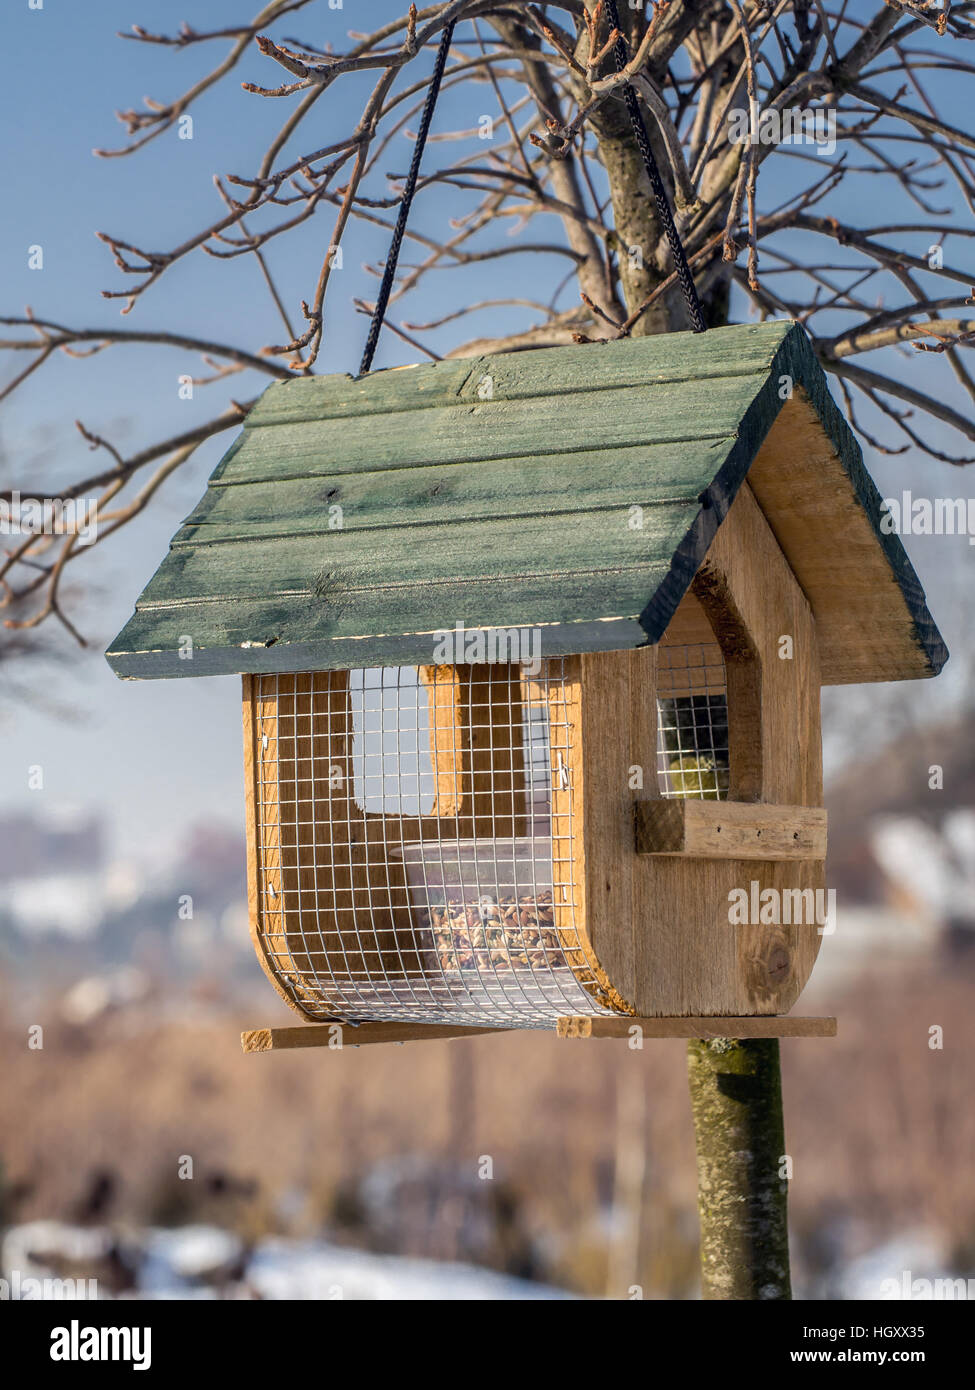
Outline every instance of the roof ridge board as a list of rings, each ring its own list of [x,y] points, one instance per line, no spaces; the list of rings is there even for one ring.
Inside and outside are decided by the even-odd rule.
[[[477,400],[477,404],[489,405],[493,399],[499,404],[512,401],[581,394],[588,395],[614,389],[644,390],[648,387],[669,385],[696,379],[719,380],[751,376],[762,377],[767,369],[756,366],[720,371],[683,372],[646,378],[636,382],[580,382],[576,384],[553,385],[547,390],[526,387],[518,391],[507,390],[501,395]],[[246,416],[242,424],[242,430],[252,432],[258,430],[359,418],[382,414],[413,413],[423,410],[449,409],[471,404],[471,398],[457,394],[435,402],[418,398],[412,404],[402,400],[387,404],[379,402],[372,407],[329,414],[319,412],[289,416],[285,419],[254,419]]]
[[[565,368],[567,345],[560,345],[481,354],[468,358],[444,358],[432,363],[406,364],[368,374],[334,373],[293,377],[271,386],[245,422],[245,428],[258,428],[265,424],[308,422],[304,418],[287,420],[261,419],[262,410],[274,411],[282,395],[321,390],[324,383],[342,383],[347,390],[358,386],[363,409],[345,410],[335,415],[323,415],[320,410],[308,419],[346,418],[359,413],[386,413],[385,389],[412,382],[421,384],[412,394],[392,391],[393,409],[424,408],[422,386],[435,376],[459,378],[447,403],[456,403],[473,375],[486,364],[495,364],[498,371],[519,373],[550,359]],[[622,358],[635,353],[652,359],[672,357],[687,351],[688,359],[679,370],[666,361],[656,371],[659,385],[698,374],[718,376],[766,371],[779,343],[795,326],[795,319],[775,319],[754,323],[734,324],[712,329],[706,341],[692,331],[595,341],[578,347],[593,356]],[[727,345],[728,336],[764,340],[757,349],[754,367],[728,371],[711,357],[712,345],[721,340]],[[589,381],[578,388],[559,386],[558,371],[535,378],[527,395],[571,394],[578,389],[600,390],[615,384]],[[546,392],[546,383],[551,383],[555,389]]]

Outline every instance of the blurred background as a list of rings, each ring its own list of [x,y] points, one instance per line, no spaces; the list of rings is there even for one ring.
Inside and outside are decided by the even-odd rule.
[[[89,646],[53,632],[28,648],[0,633],[0,1219],[3,1271],[97,1280],[104,1295],[280,1297],[695,1297],[697,1289],[696,1177],[682,1043],[563,1042],[536,1034],[356,1050],[243,1057],[238,1032],[291,1019],[262,977],[247,936],[239,691],[233,679],[122,685],[101,657],[229,440],[214,440],[168,483],[146,515],[84,561],[63,595]],[[975,696],[972,689],[973,550],[964,536],[904,537],[953,658],[937,682],[823,692],[833,885],[839,910],[800,1010],[838,1015],[839,1038],[783,1043],[795,1286],[799,1297],[876,1298],[885,1279],[975,1276],[975,1107],[972,1102],[975,959]],[[202,100],[192,142],[165,136],[132,161],[92,160],[91,147],[120,143],[112,107],[182,88],[198,57],[128,45],[112,37],[135,20],[161,30],[175,22],[162,0],[109,0],[83,7],[49,3],[9,13],[0,96],[12,135],[3,156],[9,215],[0,231],[6,313],[25,304],[62,321],[101,323],[116,310],[97,297],[114,274],[96,228],[166,245],[195,226],[214,171],[249,171],[268,113],[242,94]],[[138,353],[54,364],[10,401],[0,425],[0,483],[51,490],[86,466],[74,418],[128,448],[211,415],[234,390],[217,384],[204,403],[177,399],[179,374],[199,370],[195,356],[148,346]],[[258,313],[257,342],[278,337],[249,263],[226,263],[215,290],[211,262],[187,260],[150,307],[153,327],[176,329],[196,305],[209,333],[228,340]],[[346,259],[349,290],[333,295],[321,370],[352,370],[367,327],[350,302],[375,287],[354,262],[380,258],[386,235],[363,229]],[[971,472],[912,453],[892,455],[864,449],[884,496],[969,497]],[[279,273],[289,305],[307,294],[323,235],[314,223],[299,232]],[[904,369],[942,383],[945,400],[964,403],[938,359],[914,354]],[[510,258],[511,294],[531,291],[532,265]],[[411,360],[410,350],[387,333],[377,366]],[[432,192],[423,214],[444,221],[452,212],[450,192]],[[505,333],[512,324],[499,309],[483,316],[479,331]],[[240,7],[212,0],[206,17],[216,26]],[[28,246],[44,245],[44,271],[28,270]],[[450,306],[446,288],[425,307],[430,318]],[[355,19],[336,11],[336,43]],[[256,58],[240,77],[267,80]],[[375,22],[401,7],[377,0]]]

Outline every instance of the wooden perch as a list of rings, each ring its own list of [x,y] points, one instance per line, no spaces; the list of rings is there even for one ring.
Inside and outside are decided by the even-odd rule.
[[[636,847],[638,854],[729,860],[824,860],[826,853],[827,815],[820,807],[781,806],[758,803],[710,801],[687,798],[647,800],[635,803]]]
[[[355,1026],[335,1020],[302,1026],[261,1028],[242,1032],[241,1041],[243,1053],[254,1053],[314,1047],[337,1049],[371,1044],[453,1039],[503,1031],[495,1028],[429,1024],[372,1022]]]

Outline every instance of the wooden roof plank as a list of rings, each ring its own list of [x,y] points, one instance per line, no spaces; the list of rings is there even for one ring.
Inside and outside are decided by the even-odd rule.
[[[629,527],[625,510],[592,511],[576,519],[558,515],[488,518],[451,524],[415,525],[394,549],[387,530],[338,530],[289,536],[285,545],[269,544],[262,536],[227,542],[203,541],[171,551],[169,562],[154,575],[136,606],[141,609],[168,602],[281,594],[316,598],[324,611],[330,603],[346,601],[354,591],[394,584],[437,584],[447,577],[454,582],[510,581],[536,576],[557,578],[600,570],[619,570],[660,562],[678,548],[698,510],[696,499],[645,507],[640,530]]]
[[[375,526],[443,523],[499,516],[582,513],[612,507],[625,517],[631,504],[647,506],[697,495],[711,483],[717,464],[734,444],[733,435],[703,443],[643,445],[611,450],[591,449],[563,455],[525,455],[493,461],[419,466],[401,471],[382,470],[299,478],[210,489],[174,537],[173,545],[194,544],[208,539],[321,532],[329,528],[329,507],[342,506],[342,529],[359,530]]]
[[[679,447],[732,434],[766,378],[749,374],[713,380],[696,380],[682,383],[680,390],[652,392],[638,386],[604,390],[586,397],[583,409],[568,409],[564,400],[554,395],[536,399],[476,401],[461,408],[443,407],[390,412],[373,417],[354,417],[340,424],[322,420],[283,424],[247,431],[244,445],[214,474],[214,486],[391,469],[399,471],[425,465],[498,460],[529,455],[540,459],[584,450],[629,448],[661,442]]]
[[[188,665],[193,675],[325,669],[429,662],[435,633],[455,623],[443,619],[444,605],[468,628],[539,627],[543,655],[556,656],[580,650],[616,650],[639,645],[645,638],[638,619],[648,591],[654,591],[667,571],[663,564],[625,572],[567,575],[547,580],[452,583],[446,586],[408,585],[357,592],[354,605],[335,604],[327,615],[313,598],[271,597],[186,603],[138,610],[126,628],[124,649],[113,654],[112,665],[125,678],[181,676]],[[591,600],[592,617],[579,618],[575,589],[584,587]],[[180,657],[187,635],[193,639],[192,656]]]

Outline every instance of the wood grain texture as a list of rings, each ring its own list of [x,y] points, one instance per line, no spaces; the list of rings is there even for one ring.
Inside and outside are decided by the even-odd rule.
[[[702,606],[691,589],[685,594],[660,641],[660,647],[693,645],[708,647],[715,642],[714,632],[709,619]],[[694,686],[687,686],[682,693],[695,693]]]
[[[366,727],[356,714],[349,672],[316,672],[246,679],[244,711],[250,793],[248,798],[249,872],[254,945],[279,994],[306,1019],[380,1020],[400,1016],[426,1027],[423,1017],[449,1006],[433,939],[417,916],[399,850],[407,844],[474,840],[487,849],[491,842],[545,832],[533,823],[545,811],[530,802],[525,760],[526,703],[531,700],[537,714],[552,713],[555,924],[567,963],[601,1006],[622,1006],[594,955],[585,932],[583,900],[575,894],[574,857],[582,852],[574,826],[582,823],[569,770],[580,737],[572,694],[566,697],[558,670],[532,681],[518,665],[477,663],[459,667],[427,667],[418,673],[419,689],[427,694],[416,706],[417,729],[404,725],[406,733],[430,731],[434,793],[424,814],[400,814],[390,796],[389,775],[370,774],[353,738]],[[363,685],[361,709],[372,714],[372,730],[390,729],[387,706],[375,696],[380,687]]]
[[[324,605],[312,594],[262,594],[257,570],[254,593],[235,599],[167,604],[139,609],[125,631],[133,652],[113,662],[122,678],[174,678],[186,673],[174,669],[173,658],[186,634],[194,638],[194,655],[192,665],[197,676],[249,671],[255,674],[379,666],[428,664],[435,656],[439,632],[464,615],[468,629],[537,626],[544,628],[546,656],[627,648],[643,642],[645,635],[637,616],[646,593],[661,583],[667,567],[653,565],[581,575],[552,574],[545,576],[446,581],[436,586],[383,582],[373,587],[336,581]],[[604,615],[590,622],[577,620],[578,596],[572,584],[584,584],[592,607]],[[382,640],[369,636],[382,629]]]
[[[388,529],[393,511],[399,526],[446,525],[501,516],[570,515],[580,510],[618,509],[624,493],[651,507],[687,495],[695,481],[704,489],[713,477],[715,451],[734,442],[730,436],[725,441],[703,440],[641,444],[612,450],[588,447],[560,454],[555,460],[546,452],[486,461],[461,458],[449,464],[426,462],[411,466],[355,468],[324,446],[320,459],[303,461],[298,476],[240,486],[227,479],[211,485],[173,541],[178,546],[263,536],[271,539],[300,534],[321,534],[330,506],[342,506],[343,530]]]
[[[837,1032],[837,1018],[817,1016],[768,1016],[687,1017],[566,1017],[558,1019],[557,1034],[562,1039],[630,1039],[637,1028],[645,1038],[732,1038],[835,1037]]]
[[[446,526],[433,522],[398,530],[395,544],[388,530],[346,528],[331,533],[288,536],[277,546],[258,534],[231,544],[216,541],[174,547],[169,567],[159,571],[146,590],[144,604],[182,603],[304,594],[316,600],[319,612],[327,619],[334,604],[348,606],[356,592],[396,585],[414,587],[446,579],[466,583],[510,582],[513,576],[551,576],[630,568],[643,569],[675,553],[699,509],[694,502],[672,501],[645,510],[642,530],[627,527],[625,506],[585,514],[585,526],[573,526],[563,514],[525,518],[498,515],[464,525]],[[450,613],[439,626],[451,629],[458,617],[476,628],[481,615]],[[416,616],[430,610],[430,598]]]
[[[608,983],[611,1006],[631,1014],[641,996],[637,938],[644,925],[634,882],[636,861],[632,835],[633,804],[645,779],[656,776],[657,709],[656,704],[656,646],[637,651],[585,654],[578,658],[577,741],[573,750],[571,776],[577,814],[576,883],[580,898],[578,910],[601,975]]]
[[[623,991],[627,972],[611,940],[603,957],[596,952],[592,938],[590,866],[586,851],[586,719],[591,719],[591,705],[583,702],[583,657],[575,656],[564,660],[561,680],[552,680],[548,686],[550,772],[552,789],[551,816],[554,923],[567,961],[581,983],[599,1005],[626,1012],[630,1007]],[[624,941],[621,955],[625,956],[627,948]]]
[[[689,858],[726,859],[765,861],[826,859],[827,817],[823,808],[674,798],[636,802],[635,833],[637,854],[680,855]]]
[[[354,417],[339,426],[314,421],[248,430],[244,446],[231,459],[217,481],[218,486],[280,481],[295,477],[341,475],[369,470],[404,470],[431,464],[449,465],[468,460],[486,463],[526,456],[538,457],[567,455],[579,449],[591,449],[594,439],[605,449],[626,449],[653,444],[727,439],[731,423],[745,416],[763,376],[751,374],[689,379],[678,389],[648,390],[640,384],[589,392],[581,376],[574,381],[575,410],[568,395],[546,395],[514,400],[504,398]],[[577,397],[585,391],[585,409]]]
[[[903,679],[903,653],[913,638],[912,610],[924,598],[916,577],[900,563],[891,563],[891,551],[878,547],[876,532],[879,498],[867,509],[851,475],[838,466],[835,449],[805,392],[797,391],[784,405],[748,474],[750,486],[817,617],[821,664],[828,684]],[[910,595],[907,606],[899,600],[903,589]],[[865,476],[862,487],[877,491]]]
[[[801,891],[823,887],[820,844],[811,844],[808,859],[707,858],[688,863],[634,853],[633,809],[656,785],[656,649],[584,654],[567,662],[565,687],[553,695],[564,707],[551,708],[556,929],[571,965],[592,979],[597,1001],[623,1012],[651,1015],[780,1013],[796,999],[819,947],[816,931],[797,926],[729,925],[729,892],[758,878],[761,886]],[[277,833],[279,901],[268,914],[262,944],[301,1003],[317,1017],[329,1011],[328,988],[313,1001],[304,998],[294,979],[322,970],[317,941],[343,961],[352,980],[397,967],[419,972],[420,961],[402,958],[412,927],[402,866],[387,861],[384,818],[364,814],[352,799],[351,717],[347,674],[322,672],[279,678],[275,745],[264,753],[274,794],[290,807],[318,807],[318,823],[329,823],[327,855],[317,849],[310,809],[287,822],[268,811]],[[731,786],[736,799],[751,789],[766,803],[817,809],[822,801],[815,626],[809,607],[746,484],[740,493],[675,621],[675,635],[710,637],[724,652],[732,704]],[[523,770],[515,764],[513,731],[520,726],[520,689],[506,666],[428,670],[420,677],[430,694],[437,793],[444,817],[398,821],[396,839],[524,833],[524,820],[511,817],[523,797]],[[683,821],[713,832],[713,815],[762,817],[762,807],[684,802]],[[356,902],[370,902],[367,931],[356,930]],[[759,705],[735,704],[734,690],[758,692]],[[315,688],[321,728],[305,722]],[[336,765],[344,773],[335,787],[322,774]],[[779,655],[782,635],[793,643],[788,660]]]
[[[322,378],[273,385],[250,417],[108,655],[118,674],[132,678],[430,663],[434,633],[460,619],[486,626],[545,625],[547,654],[632,648],[660,640],[757,455],[755,485],[825,634],[823,675],[826,681],[908,678],[935,673],[947,656],[900,541],[879,531],[880,502],[803,331],[791,323],[767,323],[594,346],[540,351],[377,374],[362,380]],[[194,637],[194,661],[179,660],[180,638]],[[627,524],[633,506],[643,508],[642,529]],[[783,410],[782,379],[796,388]],[[809,401],[809,420],[799,420],[799,399]]]
[[[822,804],[820,681],[813,614],[752,495],[745,484],[709,550],[692,589],[696,602],[706,613],[724,655],[728,684],[731,800],[817,808]],[[820,860],[765,861],[648,856],[632,853],[635,960],[635,1013],[671,1016],[782,1014],[793,1005],[806,981],[822,940],[814,926],[731,925],[729,894],[758,881],[762,890],[824,890],[824,868]],[[655,795],[652,782],[645,791],[630,794],[629,818],[611,831],[633,843],[633,802]],[[781,636],[792,638],[792,658],[779,657]],[[727,803],[698,803],[718,810]]]

